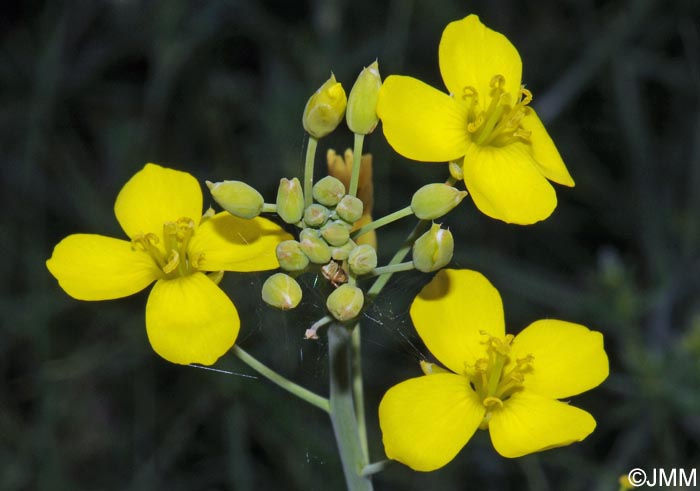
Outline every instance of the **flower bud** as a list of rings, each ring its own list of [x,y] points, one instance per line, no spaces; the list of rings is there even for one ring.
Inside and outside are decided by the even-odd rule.
[[[348,227],[344,222],[338,220],[326,224],[321,230],[321,234],[328,244],[335,246],[341,246],[347,243],[349,239],[349,233],[350,231]]]
[[[336,129],[344,115],[347,103],[347,98],[344,90],[341,84],[336,81],[335,76],[331,73],[330,77],[310,98],[305,107],[302,120],[304,129],[312,136],[317,139],[327,135]]]
[[[352,88],[349,97],[347,106],[346,119],[348,126],[352,132],[366,135],[372,132],[375,128],[378,122],[378,118],[376,111],[379,93],[382,83],[378,67],[378,62],[374,61],[370,66],[363,69]]]
[[[241,218],[250,219],[254,218],[259,215],[262,209],[264,202],[262,195],[252,187],[245,183],[240,181],[225,181],[214,183],[206,181],[208,187],[214,200],[225,210],[231,214]]]
[[[312,263],[317,264],[325,264],[329,262],[331,258],[331,249],[316,230],[312,229],[304,229],[300,234],[300,247]]]
[[[313,198],[318,202],[326,206],[334,206],[338,204],[346,192],[345,187],[339,179],[331,176],[326,176],[317,182],[312,189]]]
[[[277,213],[284,222],[292,224],[299,222],[303,216],[304,210],[304,202],[303,191],[299,179],[296,177],[290,180],[283,177],[280,181],[276,201]]]
[[[281,268],[287,271],[300,271],[305,269],[309,263],[309,259],[302,250],[299,242],[295,240],[286,240],[278,244],[276,248],[276,256]]]
[[[461,181],[464,177],[463,166],[463,158],[456,161],[450,161],[448,167],[451,177],[457,181]]]
[[[332,259],[339,261],[343,261],[349,258],[350,252],[358,245],[353,241],[348,239],[348,242],[341,246],[331,248]]]
[[[432,220],[441,217],[446,214],[459,204],[468,193],[465,191],[460,191],[453,187],[440,183],[432,183],[424,186],[414,193],[411,204],[411,207],[414,213],[419,219],[428,220]]]
[[[432,224],[431,229],[418,238],[414,244],[413,249],[413,257],[414,267],[418,270],[424,272],[430,272],[435,271],[447,265],[452,258],[454,246],[454,242],[451,232],[446,229],[441,229],[439,224]]]
[[[318,228],[322,226],[327,220],[331,212],[324,206],[319,204],[310,204],[304,212],[304,221],[307,226],[312,227]]]
[[[357,275],[362,275],[371,272],[377,265],[377,254],[375,249],[369,245],[361,245],[357,247],[349,254],[348,261],[349,266],[352,272]]]
[[[362,217],[363,213],[363,203],[359,198],[349,195],[345,195],[337,205],[335,211],[339,218],[349,223],[354,223]]]
[[[329,296],[327,300],[326,305],[329,311],[334,318],[342,322],[355,318],[360,312],[364,303],[364,296],[362,290],[354,286],[347,284],[343,284],[333,291]]]
[[[286,274],[282,273],[276,273],[269,277],[262,286],[262,298],[264,302],[274,307],[284,310],[294,309],[302,299],[302,291],[297,281]]]

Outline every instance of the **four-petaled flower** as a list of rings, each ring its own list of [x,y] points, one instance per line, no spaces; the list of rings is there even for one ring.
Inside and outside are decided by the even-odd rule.
[[[190,174],[148,163],[143,169],[133,176],[121,190],[115,204],[116,218],[130,240],[122,240],[94,234],[73,234],[62,240],[54,249],[52,257],[46,263],[49,270],[68,294],[79,300],[101,300],[121,298],[138,292],[155,281],[146,305],[146,327],[149,340],[154,350],[168,361],[181,364],[198,363],[210,365],[232,347],[238,334],[240,323],[236,308],[229,298],[205,272],[237,271],[242,272],[274,269],[278,267],[275,251],[278,242],[292,238],[271,221],[260,218],[245,220],[223,213],[202,216],[203,197],[198,181]]]
[[[380,403],[379,418],[387,456],[420,471],[434,470],[450,462],[478,429],[488,429],[496,451],[506,457],[515,457],[584,440],[597,425],[590,414],[559,400],[584,392],[602,383],[608,376],[608,360],[603,347],[602,335],[583,326],[558,320],[538,320],[514,336],[505,334],[503,309],[499,293],[481,273],[468,270],[442,270],[417,296],[411,306],[410,314],[418,333],[430,351],[448,370],[426,363],[422,364],[426,375],[404,381],[388,390]]]
[[[464,182],[477,207],[488,216],[510,223],[531,224],[547,218],[557,205],[556,194],[547,179],[569,187],[575,185],[554,144],[534,110],[529,105],[533,95],[521,85],[522,64],[518,52],[505,36],[484,26],[474,14],[450,24],[444,30],[439,47],[439,61],[441,74],[450,96],[414,78],[402,76],[389,76],[381,88],[377,110],[387,140],[398,153],[410,159],[429,162],[461,162]]]

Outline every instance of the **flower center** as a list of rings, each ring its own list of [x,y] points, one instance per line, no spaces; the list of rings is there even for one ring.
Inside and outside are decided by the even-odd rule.
[[[512,101],[511,95],[505,92],[505,79],[503,75],[497,74],[491,79],[489,95],[490,101],[487,109],[483,110],[480,104],[478,91],[472,86],[463,87],[462,99],[468,104],[467,129],[475,143],[485,146],[504,146],[517,141],[529,141],[531,132],[521,127],[520,123],[530,110],[528,106],[532,99],[532,93],[523,87],[520,90],[518,101]]]
[[[487,358],[482,358],[476,361],[473,374],[470,378],[471,383],[479,398],[486,409],[486,413],[480,427],[483,429],[487,428],[492,412],[502,407],[504,402],[516,392],[522,390],[525,374],[533,369],[534,356],[530,355],[516,360],[515,363],[508,366],[511,361],[510,348],[514,336],[509,334],[502,338],[491,336],[485,341],[487,348]]]
[[[194,234],[195,226],[193,219],[183,217],[174,222],[164,222],[163,227],[163,248],[159,247],[160,240],[159,236],[153,233],[139,234],[132,239],[132,249],[146,251],[163,272],[166,278],[171,278],[188,275],[196,271],[201,257],[200,253],[191,258],[187,251],[188,242]]]

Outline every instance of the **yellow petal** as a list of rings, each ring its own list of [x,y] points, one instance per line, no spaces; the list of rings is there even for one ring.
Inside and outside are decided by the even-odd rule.
[[[170,280],[161,280],[156,283],[150,294],[146,308],[146,323],[148,338],[154,350],[163,358],[173,363],[184,364],[196,363],[206,365],[211,365],[232,347],[239,332],[240,322],[235,306],[222,290],[210,279],[202,273],[195,273],[191,275]]]
[[[608,359],[604,350],[602,333],[590,330],[582,325],[558,320],[549,319],[534,322],[517,335],[513,341],[510,355],[512,360],[533,355],[533,371],[525,374],[524,387],[543,396],[560,399],[578,394],[597,386],[607,378],[609,371]]]
[[[546,219],[555,209],[557,201],[554,189],[538,169],[528,147],[523,143],[517,142],[501,147],[470,145],[464,160],[463,168],[466,187],[480,211],[491,217],[509,223],[525,225]]]
[[[562,402],[528,393],[524,391],[515,394],[504,403],[504,407],[495,411],[489,423],[490,436],[495,449],[502,456],[512,458],[551,448],[563,446],[585,439],[595,428],[596,422],[588,412]]]
[[[436,374],[407,380],[391,388],[384,396],[379,407],[379,419],[386,454],[388,458],[399,461],[418,471],[430,471],[440,468],[452,460],[473,435],[482,420],[485,411],[469,384],[469,380],[465,377],[452,374]]]
[[[197,268],[204,271],[217,271],[221,270],[242,272],[259,271],[274,269],[279,267],[275,252],[276,246],[284,240],[290,240],[294,238],[276,224],[264,218],[244,219],[233,216],[226,212],[222,212],[206,220],[196,231],[189,244],[189,256],[195,258],[201,254],[201,258],[197,263]]]
[[[388,76],[380,91],[377,113],[382,121],[383,131],[388,142],[399,154],[414,160],[430,162],[441,162],[454,160],[463,156],[469,140],[467,128],[467,119],[466,106],[447,95],[414,78],[402,76]]]
[[[490,282],[480,273],[469,270],[443,269],[423,288],[411,305],[410,314],[419,335],[433,355],[445,366],[456,373],[470,373],[476,360],[486,356],[483,331],[493,336],[502,337],[505,333],[504,315],[500,295]]]
[[[170,221],[175,221],[181,218],[191,218],[197,226],[202,213],[202,197],[201,188],[197,180],[190,174],[148,163],[142,170],[138,172],[127,182],[118,195],[115,205],[115,212],[117,219],[125,232],[131,238],[138,234],[154,233],[161,237],[164,223]]]
[[[521,82],[522,62],[516,49],[505,36],[484,26],[476,15],[470,15],[461,20],[452,22],[444,29],[439,48],[440,70],[446,87],[456,97],[460,97],[465,87],[469,86],[477,89],[481,106],[485,109],[489,105],[490,82],[495,75],[502,75],[505,79],[505,89],[514,101],[518,100]]]
[[[521,126],[525,129],[531,132],[530,140],[532,154],[541,173],[550,180],[566,186],[573,187],[575,184],[566,167],[555,145],[535,111],[531,107],[527,115],[521,120]]]
[[[71,296],[80,300],[103,300],[119,298],[131,295],[143,289],[163,274],[148,254],[142,251],[132,249],[131,242],[93,234],[74,234],[63,239],[54,249],[52,256],[46,263],[47,267],[63,289]]]

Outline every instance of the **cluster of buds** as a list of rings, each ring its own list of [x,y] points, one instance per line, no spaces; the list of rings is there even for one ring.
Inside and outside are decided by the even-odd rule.
[[[377,268],[377,254],[373,227],[365,228],[372,219],[371,161],[360,174],[360,158],[348,151],[343,159],[330,149],[327,156],[330,175],[312,185],[312,168],[307,168],[304,185],[296,178],[280,179],[275,204],[266,204],[261,194],[246,183],[238,181],[207,182],[213,198],[228,212],[241,218],[252,219],[265,212],[275,212],[282,221],[299,229],[298,239],[282,241],[276,248],[276,257],[283,272],[271,275],[262,286],[262,299],[269,305],[284,310],[296,308],[302,300],[303,292],[296,278],[300,275],[309,272],[320,274],[335,288],[327,298],[326,306],[331,316],[341,322],[351,320],[358,316],[364,305],[364,292],[355,285],[357,277],[370,274],[379,274],[388,267]],[[345,116],[348,126],[357,138],[372,133],[378,122],[376,107],[382,82],[376,61],[361,72],[348,97],[333,74],[308,100],[302,118],[304,128],[314,142],[330,133],[335,130]],[[414,242],[412,262],[399,265],[425,272],[435,271],[450,263],[453,251],[453,240],[450,231],[434,225]],[[459,204],[467,193],[445,184],[428,184],[417,191],[403,215],[412,214],[423,220],[434,220],[443,216]],[[360,244],[353,239],[353,232],[361,228],[360,235],[367,231]],[[366,181],[357,197],[358,183]],[[306,162],[313,163],[313,155]]]

